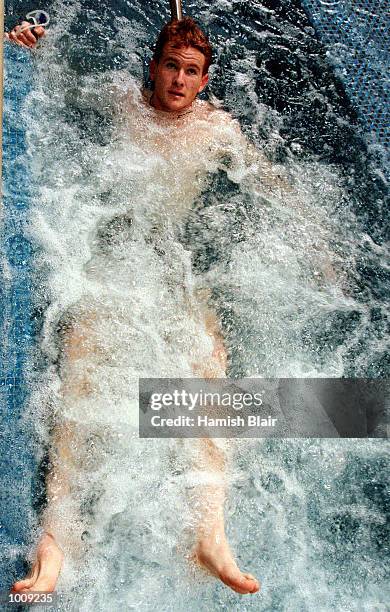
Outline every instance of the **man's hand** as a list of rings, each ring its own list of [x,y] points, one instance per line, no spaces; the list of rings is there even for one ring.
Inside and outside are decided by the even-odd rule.
[[[35,48],[39,39],[45,35],[45,29],[41,26],[37,26],[31,29],[31,23],[24,21],[19,25],[15,26],[10,33],[5,33],[5,37],[9,40],[14,42],[23,47],[28,48]]]

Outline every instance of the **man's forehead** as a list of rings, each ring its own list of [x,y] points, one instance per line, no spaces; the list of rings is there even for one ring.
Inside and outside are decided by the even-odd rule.
[[[204,65],[205,57],[203,53],[197,49],[191,46],[187,47],[183,46],[179,47],[175,47],[172,43],[166,43],[163,48],[162,55],[162,60],[169,56],[173,58],[179,59],[188,63],[193,63],[197,64],[201,67]]]

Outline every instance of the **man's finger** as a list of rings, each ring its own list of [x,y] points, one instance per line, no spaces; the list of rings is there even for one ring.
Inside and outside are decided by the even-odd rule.
[[[45,28],[41,26],[36,26],[33,31],[35,35],[39,38],[43,37],[45,34]]]
[[[30,29],[28,29],[24,30],[23,33],[22,33],[28,41],[33,45],[35,45],[37,41],[37,39],[34,35],[32,30]]]
[[[15,27],[14,30],[16,31],[16,35],[17,35],[19,39],[22,35],[26,40],[31,43],[31,45],[35,46],[36,44],[37,39],[32,32],[31,23],[27,21],[23,21],[20,25]]]
[[[31,25],[31,23],[26,21],[24,21],[17,25],[13,28],[13,31],[18,35],[25,33],[22,31],[27,31],[27,30]]]
[[[26,37],[25,32],[17,32],[16,35],[17,40],[22,43],[29,47],[29,48],[33,47],[36,41],[33,42]]]
[[[16,34],[13,30],[9,35],[9,39],[23,47],[30,48],[31,48],[31,46],[26,44],[22,41],[20,39]]]

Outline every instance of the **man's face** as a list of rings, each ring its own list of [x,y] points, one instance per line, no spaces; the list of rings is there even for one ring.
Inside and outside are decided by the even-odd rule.
[[[189,108],[196,97],[205,87],[208,81],[208,74],[203,75],[203,69],[205,61],[205,57],[198,49],[191,47],[174,48],[170,42],[164,46],[162,55],[159,62],[152,60],[150,68],[150,77],[154,82],[153,105],[157,110],[161,110],[169,112],[179,112]]]

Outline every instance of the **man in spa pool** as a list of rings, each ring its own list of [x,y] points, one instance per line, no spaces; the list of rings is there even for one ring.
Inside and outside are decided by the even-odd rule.
[[[207,142],[210,147],[210,133],[215,130],[207,128],[208,123],[222,132],[231,131],[240,142],[246,141],[236,121],[227,113],[207,102],[198,100],[197,96],[207,85],[212,51],[208,40],[192,18],[187,17],[180,21],[174,21],[164,26],[158,38],[150,68],[150,76],[154,86],[152,92],[143,91],[141,102],[157,125],[171,123],[178,136],[176,146],[184,147],[193,146],[198,134],[191,139],[180,137],[192,122],[200,119],[208,135]],[[259,589],[259,583],[254,577],[241,571],[235,561],[225,535],[223,509],[225,493],[222,487],[209,487],[212,499],[206,505],[209,510],[204,512],[203,523],[199,525],[193,557],[198,563],[236,592],[241,594],[256,593]],[[36,558],[28,577],[13,584],[13,592],[54,592],[60,572],[64,554],[57,540],[55,527],[50,524],[47,513],[43,526],[43,532],[37,547]],[[66,465],[71,459],[71,445],[67,439],[68,433],[62,430],[54,437],[53,444],[55,459],[51,458],[52,470],[47,479],[48,508],[52,499],[60,499],[62,490],[66,490]],[[206,309],[205,328],[212,339],[214,348],[209,363],[202,368],[194,368],[194,374],[206,377],[225,376],[226,356],[217,318],[211,311]],[[67,337],[65,355],[68,362],[77,359],[87,350],[83,342],[88,330],[82,324],[74,327]],[[225,458],[223,452],[210,440],[201,440],[202,452],[209,471],[221,474],[225,469]],[[28,23],[22,23],[5,36],[11,41],[28,48],[34,48],[45,30],[41,27],[35,28],[34,32],[22,29]],[[248,156],[251,162],[255,161],[272,182],[278,182],[266,162],[252,146],[247,146]],[[130,96],[126,103],[128,110],[137,111]],[[166,156],[171,151],[162,143]],[[182,174],[183,170],[181,165],[175,170]],[[219,143],[213,143],[216,149]]]

